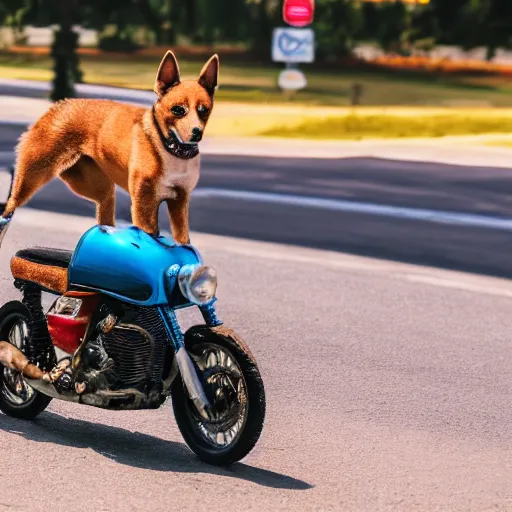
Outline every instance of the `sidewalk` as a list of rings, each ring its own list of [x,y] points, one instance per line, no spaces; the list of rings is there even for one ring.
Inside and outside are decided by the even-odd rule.
[[[292,158],[345,158],[368,157],[412,161],[424,161],[460,165],[466,165],[490,167],[512,167],[512,148],[485,146],[485,140],[504,139],[512,140],[512,136],[500,135],[483,135],[479,136],[455,136],[432,139],[367,139],[359,141],[319,141],[292,139],[221,137],[206,137],[201,144],[201,150],[203,154]],[[0,123],[5,125],[24,126],[32,123],[45,112],[51,103],[43,98],[37,98],[10,96],[0,96]],[[150,92],[80,84],[78,88],[80,94],[114,99],[147,106],[153,104],[154,94]],[[49,84],[45,82],[35,82],[0,79],[0,85],[8,85],[14,89],[19,86],[26,90],[31,89],[35,95],[49,91]]]

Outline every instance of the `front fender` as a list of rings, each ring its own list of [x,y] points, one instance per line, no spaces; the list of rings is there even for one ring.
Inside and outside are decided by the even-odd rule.
[[[185,334],[185,345],[187,350],[191,350],[194,344],[205,342],[221,342],[220,345],[225,345],[226,342],[233,343],[237,346],[253,361],[255,361],[254,356],[245,341],[234,330],[223,325],[212,327],[205,325],[197,325],[190,328]]]

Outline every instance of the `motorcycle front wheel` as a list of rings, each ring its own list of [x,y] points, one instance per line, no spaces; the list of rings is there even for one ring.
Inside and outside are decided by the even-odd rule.
[[[265,414],[265,393],[262,379],[253,356],[242,340],[232,331],[223,327],[212,328],[205,326],[194,326],[185,333],[185,346],[195,364],[197,372],[211,406],[208,421],[200,415],[188,395],[181,378],[175,378],[171,391],[173,409],[178,426],[189,448],[204,461],[213,465],[226,466],[242,459],[253,449],[262,432]]]

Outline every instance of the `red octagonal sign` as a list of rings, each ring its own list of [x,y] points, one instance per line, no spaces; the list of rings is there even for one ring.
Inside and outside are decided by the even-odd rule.
[[[284,0],[283,15],[284,21],[288,24],[297,27],[303,27],[313,23],[315,5],[314,4],[315,0]]]

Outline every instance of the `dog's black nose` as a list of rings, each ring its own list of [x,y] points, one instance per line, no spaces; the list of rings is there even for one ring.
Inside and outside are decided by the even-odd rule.
[[[191,137],[190,142],[197,142],[201,141],[203,132],[201,128],[193,128]]]

